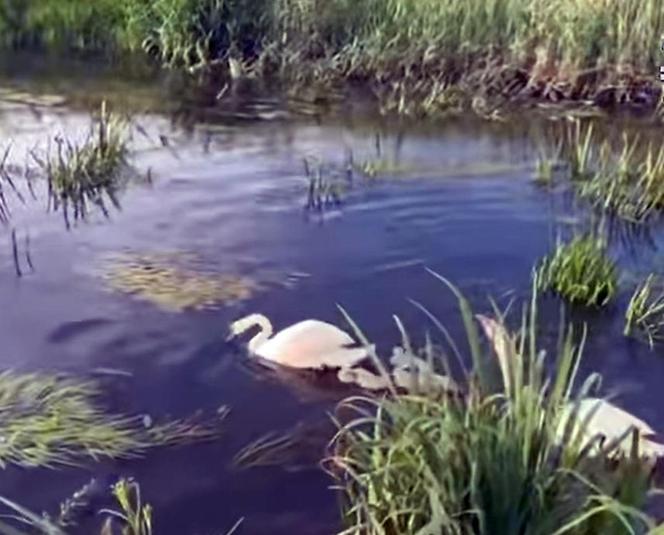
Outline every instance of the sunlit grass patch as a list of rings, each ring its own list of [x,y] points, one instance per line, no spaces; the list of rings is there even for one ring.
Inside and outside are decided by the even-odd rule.
[[[343,493],[344,534],[502,534],[527,533],[588,535],[593,534],[655,533],[655,522],[643,512],[654,485],[651,477],[652,463],[640,454],[638,432],[617,440],[585,435],[593,416],[581,416],[576,405],[594,388],[593,376],[577,388],[576,377],[583,346],[575,346],[572,330],[561,334],[554,367],[545,366],[546,356],[536,341],[537,318],[534,301],[524,313],[520,331],[511,336],[500,322],[491,337],[495,356],[483,348],[469,303],[458,293],[468,344],[474,366],[467,376],[465,396],[435,397],[389,393],[376,398],[349,398],[339,408],[340,427],[328,465]],[[619,446],[624,438],[632,446],[626,450]],[[456,353],[463,346],[455,344],[451,349]]]
[[[661,340],[664,336],[664,292],[661,281],[656,278],[654,274],[650,274],[643,282],[638,285],[631,297],[625,315],[625,324],[624,333],[627,337],[637,330],[646,336],[649,344],[652,349],[656,341]]]
[[[41,374],[20,374],[5,372],[0,375],[0,466],[17,465],[27,467],[53,467],[78,464],[85,459],[119,458],[136,456],[153,447],[206,438],[214,435],[214,430],[195,422],[175,421],[157,425],[147,425],[143,418],[125,416],[109,413],[103,410],[100,401],[102,392],[96,383],[63,376],[52,376]]]
[[[576,237],[568,243],[558,242],[554,251],[541,260],[536,270],[538,288],[542,291],[552,290],[563,298],[572,303],[590,307],[601,307],[607,305],[616,293],[618,284],[617,269],[614,262],[608,255],[604,241],[600,238],[590,235]]]

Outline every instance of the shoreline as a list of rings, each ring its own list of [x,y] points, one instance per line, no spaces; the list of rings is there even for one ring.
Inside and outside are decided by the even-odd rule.
[[[452,110],[469,109],[490,119],[506,106],[528,107],[537,103],[591,105],[606,111],[630,110],[640,114],[664,114],[658,65],[663,61],[664,13],[660,0],[494,0],[461,2],[454,0],[358,0],[237,0],[232,2],[164,0],[98,0],[92,4],[71,0],[10,0],[0,8],[1,47],[8,53],[17,50],[39,50],[67,55],[97,55],[108,58],[138,52],[165,68],[237,79],[253,77],[279,81],[293,92],[304,89],[323,98],[331,88],[360,84],[376,96],[382,111],[415,116],[440,115]]]

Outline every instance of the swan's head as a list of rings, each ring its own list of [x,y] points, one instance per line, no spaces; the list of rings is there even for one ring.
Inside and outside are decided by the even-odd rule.
[[[258,325],[262,327],[270,324],[266,317],[260,314],[251,314],[234,322],[229,325],[229,332],[227,340],[237,337],[253,327]]]

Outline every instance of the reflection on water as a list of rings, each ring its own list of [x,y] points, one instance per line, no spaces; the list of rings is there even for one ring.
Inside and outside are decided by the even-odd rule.
[[[432,327],[409,299],[423,303],[458,336],[462,329],[453,298],[423,268],[432,268],[458,284],[480,311],[491,311],[486,296],[493,295],[502,306],[529,293],[532,264],[549,250],[558,235],[585,228],[590,218],[562,183],[541,187],[533,184],[540,144],[556,126],[545,121],[485,123],[465,116],[439,124],[415,124],[371,116],[369,109],[347,100],[329,112],[298,113],[291,100],[258,91],[229,92],[218,99],[218,87],[196,88],[175,74],[124,65],[120,71],[102,65],[47,63],[33,59],[5,64],[0,77],[0,139],[12,145],[7,164],[25,203],[2,184],[12,216],[0,230],[0,299],[2,304],[0,368],[64,369],[81,374],[97,369],[123,370],[108,386],[118,410],[175,417],[229,405],[226,434],[215,443],[156,452],[145,458],[58,472],[8,470],[0,480],[0,492],[39,510],[57,511],[59,501],[96,475],[136,476],[154,507],[158,534],[224,532],[244,516],[241,533],[330,534],[337,528],[337,508],[330,481],[313,460],[324,455],[325,440],[307,442],[298,450],[307,462],[254,462],[242,471],[232,465],[238,452],[270,431],[276,439],[293,430],[327,429],[335,402],[353,391],[331,378],[265,370],[246,360],[242,347],[224,342],[228,322],[248,313],[261,312],[272,318],[277,329],[310,317],[343,325],[335,304],[342,304],[384,356],[400,338],[390,316],[397,313],[419,342]],[[88,130],[90,113],[102,100],[133,115],[130,164],[153,179],[151,187],[131,183],[118,199],[121,210],[91,215],[68,232],[59,217],[46,211],[47,189],[27,154],[62,132],[73,136]],[[638,238],[616,230],[612,250],[626,275],[622,300],[607,312],[576,314],[572,319],[591,323],[585,367],[603,372],[609,389],[621,389],[626,408],[664,428],[660,391],[664,362],[644,346],[622,337],[622,312],[631,276],[662,267],[662,230],[655,226]],[[355,163],[383,159],[401,172],[392,177],[355,175],[332,205],[306,210],[311,184],[302,161],[312,157],[343,174],[352,152]],[[548,298],[542,311],[544,340],[555,340],[559,303]],[[122,290],[110,292],[99,278],[100,265],[111,286]],[[166,254],[186,250],[190,256]]]

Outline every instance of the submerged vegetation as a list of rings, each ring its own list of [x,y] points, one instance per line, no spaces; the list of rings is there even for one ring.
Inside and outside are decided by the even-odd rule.
[[[351,79],[367,82],[381,98],[384,107],[406,113],[435,112],[459,106],[465,91],[484,97],[542,98],[551,100],[595,98],[598,104],[625,102],[655,108],[658,91],[650,81],[658,60],[660,34],[664,28],[664,14],[659,0],[618,0],[573,2],[569,0],[448,1],[365,0],[358,2],[343,0],[157,0],[150,2],[135,0],[80,2],[73,0],[7,0],[0,11],[0,26],[5,44],[14,47],[62,47],[86,50],[122,51],[142,49],[165,64],[198,67],[231,63],[234,71],[276,74],[298,84],[313,81],[319,84]]]
[[[231,274],[207,273],[191,267],[197,259],[183,254],[155,253],[128,253],[110,256],[105,263],[102,278],[110,289],[134,296],[138,299],[151,303],[165,311],[178,312],[189,309],[199,310],[216,306],[220,304],[230,304],[249,299],[259,289],[259,285],[252,279]]]
[[[96,383],[67,377],[32,374],[17,374],[7,372],[0,374],[0,435],[3,439],[0,443],[0,466],[17,465],[27,467],[53,467],[78,464],[86,457],[94,459],[132,457],[140,454],[152,447],[173,444],[211,437],[216,432],[213,428],[193,422],[175,421],[160,425],[146,425],[142,418],[108,414],[100,406],[101,391]]]
[[[482,346],[469,304],[459,294],[459,302],[475,369],[466,377],[467,391],[464,397],[431,398],[427,396],[393,394],[377,398],[351,398],[340,407],[357,415],[348,421],[340,414],[341,422],[329,468],[344,491],[345,534],[421,533],[468,534],[532,533],[551,534],[614,534],[655,532],[655,523],[644,512],[654,485],[651,477],[652,463],[641,454],[639,432],[627,430],[616,439],[589,432],[598,407],[584,413],[581,409],[597,378],[591,376],[582,386],[575,383],[583,346],[575,346],[571,330],[561,336],[553,376],[548,376],[545,355],[536,342],[536,302],[524,313],[522,327],[516,335],[510,335],[501,323],[489,324],[496,362]],[[620,443],[629,442],[626,454]]]
[[[591,235],[577,236],[568,243],[558,242],[554,251],[542,260],[536,270],[536,276],[538,288],[543,291],[552,290],[568,301],[572,303],[590,307],[601,307],[607,305],[617,292],[617,271],[614,263],[607,254],[606,245],[602,239]]]

